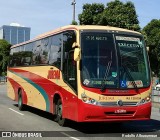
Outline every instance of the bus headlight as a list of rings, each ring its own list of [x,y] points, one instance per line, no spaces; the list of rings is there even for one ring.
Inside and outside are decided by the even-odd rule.
[[[97,103],[98,102],[94,99],[89,97],[84,93],[82,95],[81,93],[81,98],[83,102],[90,104],[96,105]]]
[[[141,105],[147,103],[151,101],[151,95],[141,100],[138,104],[139,105]]]

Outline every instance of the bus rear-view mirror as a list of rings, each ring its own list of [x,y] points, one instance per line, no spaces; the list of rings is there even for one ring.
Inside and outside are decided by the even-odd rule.
[[[75,48],[74,53],[74,59],[75,61],[79,61],[80,59],[80,48]]]

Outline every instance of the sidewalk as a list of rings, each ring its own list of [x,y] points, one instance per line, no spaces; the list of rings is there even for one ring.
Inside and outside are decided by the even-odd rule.
[[[151,115],[151,119],[160,120],[160,108],[158,108],[152,107]]]
[[[0,82],[0,86],[6,86],[7,82]]]
[[[7,92],[7,83],[0,83],[0,92],[8,93]]]
[[[152,107],[156,108],[160,108],[160,103],[156,102],[152,102]]]

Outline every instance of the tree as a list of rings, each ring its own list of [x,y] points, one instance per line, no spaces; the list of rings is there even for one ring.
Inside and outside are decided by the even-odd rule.
[[[82,14],[79,14],[79,18],[78,16],[80,23],[80,25],[93,25],[98,24],[99,21],[98,20],[103,12],[104,10],[104,5],[102,4],[92,3],[94,4],[87,4],[89,3],[83,5],[83,10]]]
[[[78,24],[74,19],[71,24],[72,25],[78,25]]]
[[[106,7],[105,8],[103,4],[95,4],[97,3],[91,4],[87,4],[83,5],[83,9],[82,14],[79,14],[79,18],[80,24],[91,25],[106,25],[118,27],[125,28],[137,31],[140,31],[140,28],[137,14],[136,13],[135,7],[133,3],[128,1],[129,2],[124,3],[119,1],[119,0],[108,2]]]
[[[147,45],[149,48],[149,56],[151,68],[154,73],[160,77],[160,70],[159,72],[160,66],[160,20],[154,19],[143,28],[142,33],[144,34],[146,41]]]
[[[2,72],[6,72],[9,59],[9,51],[11,46],[6,40],[0,39],[0,74],[1,76]]]

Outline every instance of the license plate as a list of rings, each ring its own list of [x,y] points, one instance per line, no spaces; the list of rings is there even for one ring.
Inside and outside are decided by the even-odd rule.
[[[116,110],[115,111],[116,114],[126,113],[127,111],[123,109],[118,109]]]

